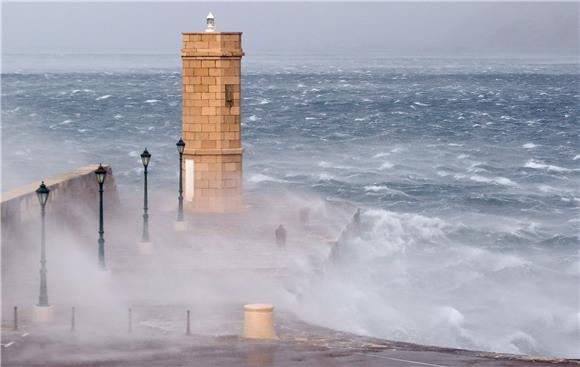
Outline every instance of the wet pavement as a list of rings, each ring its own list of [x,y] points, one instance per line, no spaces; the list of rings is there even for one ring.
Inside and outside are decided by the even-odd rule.
[[[362,337],[307,325],[297,322],[288,323],[282,322],[279,326],[280,336],[279,340],[249,340],[233,335],[216,337],[195,335],[190,336],[174,332],[168,332],[139,325],[132,332],[114,336],[79,330],[73,332],[53,326],[28,332],[26,328],[18,331],[4,330],[2,336],[2,366],[121,366],[126,367],[149,366],[242,366],[250,367],[271,366],[397,366],[405,367],[422,366],[450,367],[455,366],[514,366],[563,366],[580,365],[579,361],[563,360],[545,360],[526,357],[421,346]]]

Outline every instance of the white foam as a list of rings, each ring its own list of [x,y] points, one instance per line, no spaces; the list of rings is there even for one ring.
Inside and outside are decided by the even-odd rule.
[[[430,105],[424,103],[418,102],[414,102],[414,105],[425,107],[430,106]]]
[[[113,95],[104,95],[102,96],[98,97],[94,100],[102,100],[110,98]]]
[[[465,154],[461,154],[456,157],[458,159],[464,159],[469,157],[469,155]]]
[[[392,163],[388,162],[385,162],[378,168],[382,170],[389,169],[393,168],[394,165]]]
[[[409,197],[407,194],[399,190],[392,189],[387,186],[381,185],[369,185],[371,186],[366,186],[364,187],[365,191],[370,192],[385,192],[398,195]]]
[[[287,181],[279,179],[273,178],[273,177],[262,174],[253,174],[248,180],[248,182],[254,183],[267,182],[279,182],[279,183],[283,182],[287,182]]]
[[[248,121],[257,121],[257,117],[256,115],[252,115],[248,117]]]
[[[537,147],[537,145],[533,143],[525,143],[527,144],[523,144],[522,147],[526,149],[532,149]]]
[[[559,172],[570,172],[574,170],[570,169],[553,165],[546,164],[539,161],[538,161],[531,159],[523,166],[527,168],[538,169],[543,169],[548,171]]]
[[[382,153],[378,153],[373,156],[373,158],[380,158],[385,157],[390,155],[390,153],[386,152],[380,152]]]
[[[578,155],[576,155],[573,159],[573,160],[577,160],[580,159],[580,154]]]
[[[472,181],[483,183],[493,183],[506,186],[517,186],[517,184],[511,180],[507,178],[503,177],[496,177],[490,178],[478,175],[474,175],[469,177]]]
[[[159,102],[159,100],[153,99],[149,99],[151,100],[146,100],[145,103],[155,103]]]

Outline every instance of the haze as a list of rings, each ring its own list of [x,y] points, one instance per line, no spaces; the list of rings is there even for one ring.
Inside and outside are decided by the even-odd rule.
[[[203,31],[206,13],[211,10],[215,15],[218,31],[244,31],[244,48],[247,54],[272,53],[346,53],[377,52],[401,56],[410,55],[414,56],[557,57],[578,57],[578,2],[520,2],[500,3],[496,2],[340,3],[79,3],[44,3],[4,3],[2,15],[2,52],[8,53],[176,53],[180,46],[180,33],[186,31]]]

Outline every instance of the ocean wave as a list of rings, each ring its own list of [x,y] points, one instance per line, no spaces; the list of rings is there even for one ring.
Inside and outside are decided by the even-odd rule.
[[[248,178],[248,182],[252,183],[271,182],[283,183],[288,181],[276,178],[262,174],[253,174]]]
[[[407,197],[409,197],[409,195],[400,190],[392,189],[387,186],[381,185],[371,185],[363,187],[365,188],[363,189],[368,192],[372,192],[376,193],[381,192],[387,193],[395,195],[399,195]]]
[[[104,100],[109,98],[113,95],[104,95],[102,96],[98,97],[94,100]]]
[[[384,170],[393,168],[395,166],[392,163],[388,162],[384,162],[384,164],[383,162],[379,168],[380,170]]]
[[[473,175],[469,177],[469,179],[476,182],[485,183],[492,183],[507,186],[519,186],[515,182],[505,177],[494,177],[490,178],[478,175]]]
[[[523,166],[527,168],[538,169],[539,169],[556,172],[569,172],[574,171],[571,169],[557,166],[543,163],[543,162],[538,161],[531,159]]]

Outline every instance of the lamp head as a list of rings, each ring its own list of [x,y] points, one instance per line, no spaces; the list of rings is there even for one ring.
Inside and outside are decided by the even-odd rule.
[[[151,155],[147,150],[147,148],[145,148],[145,149],[141,155],[142,163],[146,169],[150,161]]]
[[[101,165],[103,164],[99,164],[99,167],[95,170],[95,174],[98,182],[99,184],[103,184],[105,180],[107,172],[107,170]]]
[[[179,154],[183,154],[185,146],[186,145],[184,141],[183,141],[181,137],[177,143],[176,142],[177,149]]]
[[[41,184],[39,187],[36,191],[36,192],[40,205],[43,206],[46,204],[49,194],[50,190],[48,189],[44,183],[44,181],[43,180]]]

